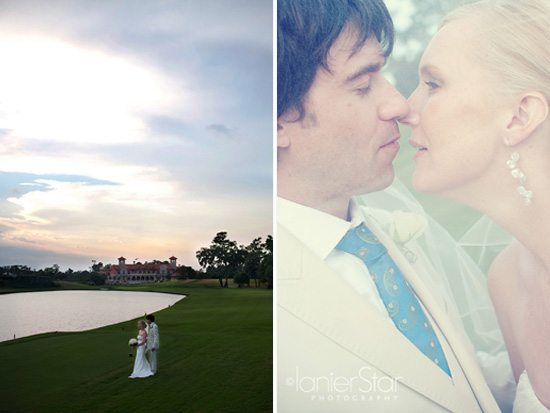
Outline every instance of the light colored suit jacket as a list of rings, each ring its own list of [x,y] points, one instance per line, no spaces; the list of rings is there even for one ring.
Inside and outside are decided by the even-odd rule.
[[[148,329],[147,344],[147,348],[150,349],[154,348],[155,350],[159,349],[159,333],[158,326],[154,322],[149,325]]]
[[[383,232],[373,220],[366,220],[367,227],[381,240],[417,295],[438,334],[452,374],[452,379],[408,341],[388,319],[381,316],[323,261],[279,224],[277,234],[277,388],[278,412],[345,412],[358,411],[389,412],[496,412],[500,411],[484,379],[472,349],[462,332],[457,328],[419,278],[415,270],[392,240]]]

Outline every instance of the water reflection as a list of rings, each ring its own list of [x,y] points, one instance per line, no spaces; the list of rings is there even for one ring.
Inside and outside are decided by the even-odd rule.
[[[135,318],[164,309],[186,297],[183,295],[141,292],[109,291],[55,291],[53,292],[37,292],[8,294],[0,295],[0,314],[2,314],[2,327],[0,331],[0,341],[5,341],[11,339],[42,333],[56,331],[83,331],[121,322]]]

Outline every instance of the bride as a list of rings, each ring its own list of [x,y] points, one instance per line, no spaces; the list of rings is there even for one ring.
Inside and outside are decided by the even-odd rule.
[[[137,339],[138,340],[137,349],[137,353],[135,358],[134,367],[133,371],[129,378],[143,378],[151,376],[154,374],[151,369],[151,367],[145,356],[145,351],[147,340],[146,322],[141,319],[138,323],[139,332]]]
[[[420,62],[420,83],[410,98],[411,114],[406,123],[413,128],[410,144],[418,150],[415,155],[416,169],[413,179],[415,189],[453,199],[478,209],[514,236],[515,240],[495,259],[488,273],[488,287],[500,324],[518,387],[513,411],[547,411],[550,407],[550,251],[550,220],[546,218],[550,204],[550,120],[549,116],[550,80],[550,0],[483,0],[476,3],[460,7],[444,18],[438,31],[427,48]]]

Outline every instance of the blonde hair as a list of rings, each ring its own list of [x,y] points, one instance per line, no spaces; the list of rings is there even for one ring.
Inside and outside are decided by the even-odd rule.
[[[454,19],[474,17],[478,23],[477,28],[480,38],[478,56],[486,67],[493,72],[502,83],[502,92],[515,95],[528,90],[537,90],[544,94],[547,100],[550,101],[550,0],[482,0],[475,3],[464,5],[454,10],[444,17],[440,24],[440,28]]]

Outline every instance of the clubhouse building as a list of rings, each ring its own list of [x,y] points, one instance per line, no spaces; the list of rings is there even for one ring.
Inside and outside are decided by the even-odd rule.
[[[169,258],[169,263],[126,264],[126,260],[123,256],[118,259],[119,265],[111,265],[111,267],[105,269],[106,277],[106,284],[129,284],[156,283],[171,280],[173,275],[177,270],[176,257],[173,256]]]

